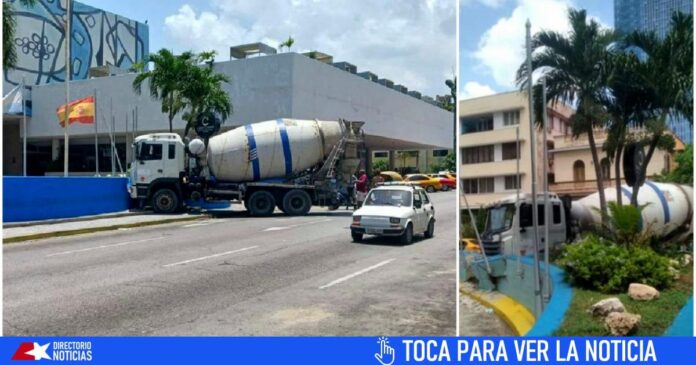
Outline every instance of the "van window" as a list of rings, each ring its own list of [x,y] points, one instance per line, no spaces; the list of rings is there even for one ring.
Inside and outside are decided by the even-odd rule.
[[[520,227],[528,227],[533,226],[533,217],[532,208],[531,204],[522,204],[520,207]],[[540,226],[544,226],[544,204],[537,204],[538,224]]]
[[[561,222],[561,208],[560,204],[553,203],[553,224],[560,224]]]
[[[139,160],[145,161],[150,160],[162,160],[162,144],[158,143],[151,144],[149,143],[142,143],[139,153]]]

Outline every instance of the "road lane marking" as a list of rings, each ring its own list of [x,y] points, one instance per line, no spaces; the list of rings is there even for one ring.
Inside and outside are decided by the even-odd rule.
[[[325,289],[335,285],[339,284],[357,276],[361,275],[375,269],[388,264],[394,261],[396,259],[392,258],[381,262],[377,264],[348,275],[333,281],[329,283],[319,287],[319,289]]]
[[[284,230],[289,229],[296,228],[302,226],[314,224],[319,223],[327,222],[333,220],[330,218],[325,219],[306,222],[292,225],[282,226],[276,226],[267,228],[263,230],[263,232],[276,231]]]
[[[95,250],[123,246],[135,243],[139,243],[144,242],[156,240],[164,238],[165,237],[157,237],[153,238],[144,239],[140,240],[128,241],[112,244],[98,246],[81,249],[66,251],[50,254],[46,255],[46,257],[50,257],[69,254],[85,252]]]
[[[230,251],[225,252],[211,255],[192,259],[182,261],[169,264],[163,265],[163,267],[169,267],[186,264],[199,261],[223,256],[241,252],[253,249],[258,248],[258,246],[252,246],[246,247],[241,249]]]

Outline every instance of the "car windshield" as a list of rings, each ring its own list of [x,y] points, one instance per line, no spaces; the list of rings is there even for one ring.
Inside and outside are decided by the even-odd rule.
[[[377,190],[372,190],[365,201],[365,205],[380,206],[378,205],[399,206],[411,206],[412,198],[411,192],[402,190],[392,190],[381,189]]]
[[[515,210],[513,204],[505,204],[499,206],[493,207],[488,209],[486,229],[487,232],[496,232],[505,231],[511,228],[514,216]]]

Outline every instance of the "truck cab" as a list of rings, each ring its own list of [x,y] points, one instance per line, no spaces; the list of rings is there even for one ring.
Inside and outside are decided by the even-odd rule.
[[[519,199],[514,195],[486,206],[486,222],[485,229],[481,236],[481,246],[487,255],[529,255],[534,253],[533,209],[531,194],[521,194]],[[548,205],[550,209],[548,230],[550,247],[566,242],[570,231],[568,222],[570,205],[553,193],[548,193]],[[539,251],[543,251],[545,238],[544,220],[545,216],[544,194],[538,194],[537,200]]]
[[[174,133],[156,133],[139,136],[135,139],[133,146],[134,160],[131,164],[130,173],[131,182],[130,193],[131,198],[139,200],[143,203],[152,201],[153,209],[159,213],[172,213],[181,207],[181,186],[180,181],[182,174],[185,170],[185,164],[186,158],[184,144],[180,136]]]

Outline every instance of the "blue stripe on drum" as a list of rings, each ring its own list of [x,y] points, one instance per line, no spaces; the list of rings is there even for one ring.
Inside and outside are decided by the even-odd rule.
[[[670,213],[668,203],[664,194],[655,184],[649,181],[645,181],[645,184],[649,186],[655,192],[659,199],[661,203],[661,205],[663,209],[664,218],[664,222],[665,224],[669,222],[670,220]]]
[[[249,160],[252,164],[253,174],[253,180],[257,182],[260,178],[260,172],[258,154],[254,133],[251,125],[245,125],[245,129],[249,147]]]
[[[287,130],[286,126],[282,118],[277,119],[277,124],[279,131],[282,143],[284,156],[285,168],[285,174],[288,175],[292,173],[292,157]]]
[[[629,189],[625,187],[621,187],[623,194],[627,199],[629,203],[628,203],[629,205],[632,197],[632,193]],[[641,231],[643,228],[643,221],[642,212],[641,210],[640,219],[638,223],[638,227]]]

